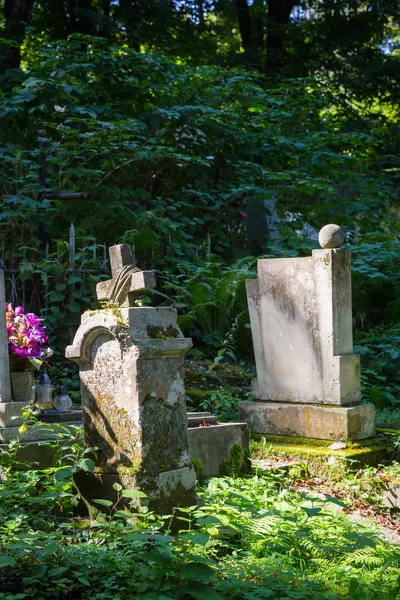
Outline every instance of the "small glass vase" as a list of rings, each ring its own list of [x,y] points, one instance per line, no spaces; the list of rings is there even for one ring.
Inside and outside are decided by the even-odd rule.
[[[52,410],[54,408],[53,395],[54,387],[51,383],[49,376],[45,371],[40,377],[39,382],[36,386],[36,403],[40,411]]]
[[[66,387],[64,385],[60,385],[58,390],[58,394],[56,396],[54,400],[54,407],[57,411],[62,412],[67,412],[71,410],[72,404],[72,400],[68,395]]]

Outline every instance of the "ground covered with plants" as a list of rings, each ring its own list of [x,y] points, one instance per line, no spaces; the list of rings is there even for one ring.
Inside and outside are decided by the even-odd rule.
[[[118,489],[120,497],[130,500],[130,509],[99,499],[99,514],[95,522],[75,515],[77,499],[71,484],[71,477],[78,469],[91,470],[94,465],[81,451],[79,444],[73,443],[69,456],[45,470],[15,463],[15,444],[1,456],[0,511],[0,586],[3,600],[36,599],[99,599],[122,600],[134,597],[146,599],[191,598],[210,600],[244,598],[249,599],[338,600],[343,598],[395,600],[400,597],[400,545],[386,541],[377,520],[353,520],[349,518],[356,508],[354,504],[364,488],[363,502],[378,507],[376,486],[365,486],[365,481],[379,481],[377,470],[367,470],[361,479],[350,475],[339,485],[321,488],[322,481],[306,479],[301,470],[254,471],[247,477],[212,478],[198,488],[199,505],[175,511],[172,531],[172,515],[157,515],[135,505],[138,495],[135,491]]]
[[[65,384],[76,407],[80,401],[78,371],[63,356],[84,310],[97,307],[94,284],[109,277],[106,247],[118,242],[133,245],[138,266],[156,270],[157,289],[140,297],[141,305],[175,306],[182,331],[195,342],[185,364],[188,409],[214,412],[220,420],[236,420],[239,400],[248,397],[254,366],[244,281],[255,277],[259,257],[307,256],[318,246],[315,234],[325,223],[337,223],[345,230],[352,255],[355,351],[361,355],[363,400],[375,403],[378,423],[396,440],[400,426],[399,111],[400,25],[397,1],[365,2],[361,0],[212,1],[105,0],[0,0],[0,268],[5,267],[7,299],[43,317],[54,356],[47,366],[54,385]],[[93,464],[74,441],[71,454],[45,470],[17,463],[15,444],[0,455],[0,596],[6,600],[31,600],[224,598],[395,600],[400,597],[399,546],[383,540],[382,524],[396,532],[398,520],[381,506],[383,484],[399,479],[399,464],[344,470],[341,482],[310,478],[305,464],[292,465],[288,470],[214,479],[199,488],[200,505],[174,514],[180,533],[172,533],[171,518],[135,509],[135,492],[118,490],[133,500],[130,512],[98,499],[103,514],[93,523],[80,516],[71,478],[77,469],[92,470]],[[252,215],[270,216],[275,207],[274,224],[258,232]],[[271,455],[268,444],[252,448],[257,458]],[[58,192],[88,192],[92,195],[66,200]],[[373,520],[349,519],[359,513]]]

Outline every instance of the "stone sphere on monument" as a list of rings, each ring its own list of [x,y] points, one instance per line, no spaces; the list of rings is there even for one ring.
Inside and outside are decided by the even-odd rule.
[[[327,249],[338,248],[346,241],[346,236],[344,232],[338,225],[334,224],[328,224],[321,229],[319,233],[318,239],[320,244],[323,249]]]

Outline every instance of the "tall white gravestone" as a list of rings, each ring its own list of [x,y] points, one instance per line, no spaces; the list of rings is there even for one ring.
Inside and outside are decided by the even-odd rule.
[[[258,279],[246,282],[257,373],[252,389],[253,401],[240,403],[240,417],[249,424],[251,431],[258,433],[328,439],[356,440],[373,436],[375,432],[374,406],[360,404],[360,360],[358,355],[353,354],[351,280],[351,250],[339,248],[345,238],[341,228],[330,224],[321,230],[319,238],[322,250],[313,250],[311,258],[264,259],[258,260]]]
[[[79,363],[85,446],[95,448],[96,467],[93,475],[83,473],[74,479],[89,508],[93,499],[106,498],[115,501],[116,495],[113,484],[117,483],[126,488],[135,488],[147,494],[148,500],[143,501],[159,513],[169,514],[174,507],[192,505],[195,500],[195,473],[189,456],[185,394],[183,378],[183,356],[192,344],[191,340],[184,338],[176,322],[177,312],[171,308],[141,308],[134,304],[140,290],[155,286],[155,277],[153,271],[140,271],[133,266],[129,245],[120,245],[109,248],[113,279],[97,284],[98,299],[113,301],[114,307],[84,314],[72,346],[67,347],[66,356]]]

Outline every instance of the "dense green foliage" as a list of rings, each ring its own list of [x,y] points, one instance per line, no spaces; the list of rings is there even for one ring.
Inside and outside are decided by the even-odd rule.
[[[0,238],[7,259],[16,258],[23,280],[33,277],[49,305],[45,316],[52,333],[51,344],[62,351],[83,310],[94,301],[94,283],[102,276],[99,244],[134,243],[138,264],[158,269],[158,291],[143,301],[177,306],[182,327],[203,357],[233,360],[252,357],[243,280],[255,276],[256,256],[288,256],[309,254],[316,242],[298,234],[308,224],[318,230],[326,222],[338,222],[346,229],[354,257],[354,311],[358,349],[363,356],[365,395],[383,407],[398,402],[399,378],[396,361],[399,355],[398,182],[398,101],[395,75],[398,68],[398,14],[391,0],[371,6],[361,2],[283,3],[294,10],[278,24],[273,2],[242,2],[138,2],[100,3],[94,0],[77,0],[71,3],[35,2],[30,28],[18,34],[22,71],[5,71],[6,85],[0,94],[1,184]],[[265,231],[263,241],[255,246],[248,235],[252,207],[275,201],[279,219],[280,239]],[[42,143],[48,159],[46,191],[91,191],[91,200],[46,199],[37,176]],[[71,222],[75,224],[77,266],[82,258],[92,274],[71,271],[68,235]],[[274,34],[269,28],[272,21],[279,25],[281,65],[267,62]],[[245,42],[239,7],[247,5],[252,35]],[[16,2],[4,1],[5,13]],[[260,45],[254,32],[262,32]]]
[[[199,494],[204,500],[203,506],[177,510],[175,514],[180,531],[174,536],[169,530],[171,516],[158,516],[134,505],[137,494],[133,491],[120,491],[120,495],[134,498],[130,511],[100,499],[98,504],[103,513],[93,522],[73,516],[76,499],[71,484],[71,475],[78,469],[92,470],[94,464],[80,454],[79,445],[72,440],[68,456],[48,469],[40,470],[15,463],[15,445],[1,455],[0,512],[0,581],[3,600],[42,599],[74,599],[123,600],[134,597],[146,599],[169,598],[198,598],[204,600],[244,598],[250,599],[337,600],[348,597],[354,600],[396,600],[400,591],[398,573],[400,556],[398,547],[382,541],[378,528],[371,522],[360,525],[346,519],[348,504],[330,495],[300,494],[290,489],[291,480],[281,472],[252,476],[247,479],[213,478]],[[354,478],[348,482],[353,494],[355,482]],[[66,436],[60,427],[55,438]]]

